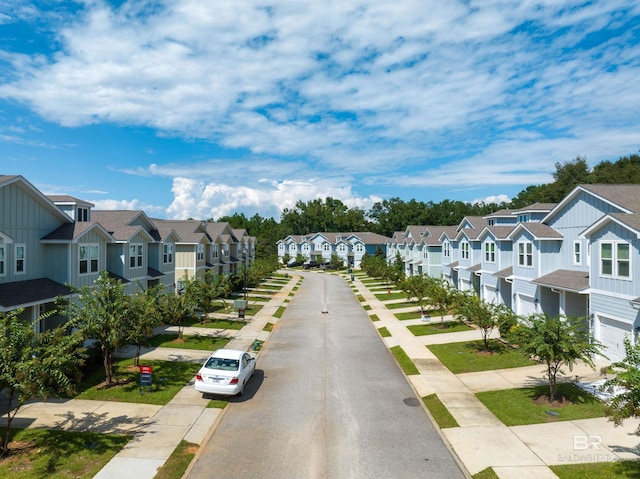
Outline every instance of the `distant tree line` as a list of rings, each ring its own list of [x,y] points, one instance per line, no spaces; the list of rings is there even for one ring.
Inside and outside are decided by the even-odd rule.
[[[349,208],[341,201],[331,197],[311,200],[307,202],[298,201],[294,207],[283,211],[279,222],[272,218],[264,218],[257,214],[248,219],[243,213],[222,217],[216,221],[226,221],[234,228],[246,229],[248,234],[257,238],[257,257],[265,258],[276,255],[276,241],[290,235],[301,235],[318,232],[372,232],[391,237],[395,231],[402,231],[409,225],[456,225],[466,216],[483,216],[503,208],[518,209],[537,202],[555,203],[560,201],[579,184],[633,184],[640,183],[640,155],[632,154],[614,162],[604,161],[590,169],[585,158],[580,156],[567,163],[555,163],[554,181],[546,184],[528,186],[509,202],[497,203],[470,203],[446,199],[438,203],[412,200],[406,201],[396,197],[377,202],[367,211],[357,207]]]

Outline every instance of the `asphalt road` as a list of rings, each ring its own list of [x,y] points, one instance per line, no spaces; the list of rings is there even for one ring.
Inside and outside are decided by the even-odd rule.
[[[454,479],[465,477],[431,422],[395,361],[381,340],[347,282],[338,276],[311,272],[305,274],[305,279],[259,356],[256,374],[249,383],[242,398],[233,399],[218,426],[189,473],[189,479],[212,478],[234,479],[249,478],[277,479],[416,478],[421,477]]]

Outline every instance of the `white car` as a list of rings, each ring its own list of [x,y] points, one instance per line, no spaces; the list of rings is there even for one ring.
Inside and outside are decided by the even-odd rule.
[[[256,362],[255,358],[245,351],[226,349],[219,349],[212,353],[197,374],[195,384],[195,389],[200,392],[209,394],[228,395],[236,395],[240,396],[243,392],[246,384],[255,372]]]

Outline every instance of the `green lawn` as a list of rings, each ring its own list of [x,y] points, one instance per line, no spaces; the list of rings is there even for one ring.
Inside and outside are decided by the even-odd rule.
[[[414,335],[418,336],[435,334],[465,331],[472,330],[473,328],[461,322],[455,321],[449,321],[442,323],[438,322],[434,323],[434,322],[416,325],[410,325],[406,328],[411,331]]]
[[[545,385],[535,387],[484,392],[475,394],[479,400],[488,408],[507,426],[523,425],[599,417],[605,417],[604,404],[593,396],[569,383],[558,384],[558,394],[567,398],[571,402],[563,406],[552,406],[542,400],[537,404],[534,400],[549,393],[549,387]],[[554,412],[548,415],[547,411]]]
[[[375,295],[376,298],[382,301],[401,299],[406,299],[406,294],[402,292],[392,292],[389,294],[385,292],[376,294]]]
[[[166,347],[184,349],[196,350],[213,351],[217,349],[224,348],[231,339],[226,337],[186,335],[179,341],[177,333],[163,333],[150,338],[149,342],[152,347]]]
[[[394,316],[399,320],[404,321],[402,320],[407,320],[420,319],[422,315],[421,314],[417,309],[416,311],[406,312],[394,313]]]
[[[640,461],[619,461],[617,462],[607,462],[564,465],[558,465],[550,466],[550,469],[561,479],[636,479],[640,478]]]
[[[184,474],[186,470],[189,466],[199,448],[197,444],[182,440],[162,467],[159,468],[153,479],[180,479]]]
[[[99,434],[87,432],[72,432],[68,431],[39,429],[34,428],[24,430],[12,429],[12,435],[13,439],[10,445],[11,454],[0,461],[0,477],[15,479],[30,479],[37,478],[58,479],[89,479],[95,476],[104,465],[131,440],[131,436]]]
[[[483,351],[483,342],[481,340],[433,345],[427,346],[446,367],[455,374],[535,365],[536,363],[525,358],[516,351],[503,343],[494,339],[489,341],[489,353]],[[478,337],[480,338],[480,331],[478,331]]]
[[[79,394],[74,399],[81,399],[128,402],[148,404],[165,405],[193,378],[202,364],[196,363],[169,361],[143,361],[142,364],[152,366],[153,370],[152,379],[152,386],[143,388],[142,393],[139,384],[139,368],[133,366],[133,359],[128,359],[115,362],[118,373],[118,385],[107,387],[103,385],[105,374],[100,364],[78,387]]]
[[[188,327],[198,327],[214,329],[227,329],[238,330],[244,327],[248,323],[244,320],[236,319],[215,319],[211,318],[203,324],[201,318],[195,317],[184,319],[183,326]]]
[[[418,303],[410,302],[400,302],[396,303],[385,304],[386,309],[398,309],[412,307],[416,307],[417,310],[419,310],[419,305]]]
[[[383,327],[378,329],[379,334],[383,337],[390,337],[391,335],[391,334],[386,327]]]

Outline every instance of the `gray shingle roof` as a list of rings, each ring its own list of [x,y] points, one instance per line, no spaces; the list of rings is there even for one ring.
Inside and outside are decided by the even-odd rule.
[[[583,292],[589,289],[589,272],[559,269],[548,274],[533,280],[532,283],[538,284],[543,286],[574,292]]]

